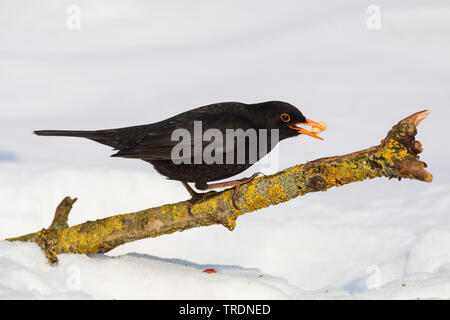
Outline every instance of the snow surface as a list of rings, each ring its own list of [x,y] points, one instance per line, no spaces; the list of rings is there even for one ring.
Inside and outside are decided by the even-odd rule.
[[[239,218],[233,233],[220,226],[205,227],[122,245],[106,255],[82,256],[61,254],[58,266],[49,266],[36,244],[0,242],[0,299],[55,299],[129,299],[223,298],[236,299],[450,299],[450,149],[441,144],[447,137],[450,94],[450,4],[446,1],[410,1],[406,4],[384,0],[376,1],[381,10],[381,30],[366,29],[367,7],[371,4],[356,0],[301,3],[297,1],[239,1],[215,2],[200,0],[191,3],[152,1],[77,1],[82,11],[82,30],[70,31],[65,28],[66,10],[71,1],[46,1],[46,5],[27,3],[28,11],[16,0],[4,0],[0,14],[0,239],[33,232],[49,225],[56,205],[67,195],[79,198],[69,217],[69,225],[189,198],[181,184],[161,178],[149,164],[134,160],[109,158],[110,148],[81,139],[37,137],[30,133],[37,129],[85,129],[108,128],[154,122],[193,107],[220,101],[258,102],[268,100],[284,100],[298,106],[307,117],[328,123],[323,142],[305,137],[283,141],[276,151],[280,162],[261,168],[265,174],[316,158],[353,151],[377,144],[394,123],[412,113],[429,107],[431,114],[419,127],[418,137],[425,149],[422,157],[435,177],[433,183],[376,179],[312,194]],[[215,268],[218,273],[202,273],[206,268]],[[241,176],[246,176],[260,169],[252,168]]]

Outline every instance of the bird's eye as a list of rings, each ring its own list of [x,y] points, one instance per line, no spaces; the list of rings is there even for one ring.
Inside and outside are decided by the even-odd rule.
[[[284,113],[280,115],[280,117],[283,122],[289,122],[290,120],[290,116],[288,114]]]

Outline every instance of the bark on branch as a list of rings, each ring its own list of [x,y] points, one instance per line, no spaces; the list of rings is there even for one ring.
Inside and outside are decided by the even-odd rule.
[[[399,178],[409,178],[428,182],[432,182],[432,175],[424,169],[427,165],[419,159],[418,154],[423,151],[420,141],[415,141],[416,127],[430,112],[426,110],[414,114],[402,120],[391,129],[379,145],[346,155],[324,158],[288,168],[273,175],[260,177],[240,187],[234,207],[232,199],[233,190],[229,189],[219,192],[209,192],[195,202],[191,209],[192,216],[188,212],[188,202],[184,201],[143,210],[137,212],[118,215],[69,227],[67,223],[68,215],[76,199],[66,197],[57,208],[52,225],[37,232],[6,240],[35,242],[42,248],[51,262],[57,262],[57,254],[66,253],[91,254],[107,252],[120,245],[137,240],[185,230],[196,227],[220,224],[232,231],[235,227],[237,219],[240,215],[284,202],[310,192],[324,191],[332,187],[378,177]]]

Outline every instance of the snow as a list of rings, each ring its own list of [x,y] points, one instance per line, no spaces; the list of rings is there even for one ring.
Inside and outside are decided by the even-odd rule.
[[[8,243],[3,240],[0,244],[0,299],[30,298],[45,299],[144,299],[213,299],[217,298],[228,299],[287,299],[299,289],[288,284],[286,280],[265,274],[257,269],[244,268],[237,266],[211,265],[200,265],[177,259],[162,259],[154,256],[130,253],[119,257],[110,257],[102,255],[95,255],[90,257],[79,255],[60,255],[57,267],[50,267],[36,244]],[[217,273],[203,273],[206,268],[214,268]]]
[[[38,246],[31,243],[12,243],[0,241],[0,299],[223,299],[413,299],[450,298],[450,258],[448,254],[434,260],[435,269],[425,272],[423,268],[418,268],[417,261],[408,261],[407,268],[415,268],[415,272],[407,273],[399,279],[389,281],[381,286],[376,285],[370,289],[354,293],[334,287],[325,287],[318,290],[302,290],[290,284],[285,279],[268,275],[255,268],[245,268],[233,265],[216,265],[206,264],[202,265],[179,259],[166,259],[144,254],[130,253],[114,257],[103,255],[88,256],[61,254],[57,266],[50,266]],[[424,246],[420,240],[412,249],[416,259],[429,258],[426,249],[421,251],[415,248]],[[211,268],[215,269],[217,273],[206,273],[201,271]],[[432,230],[433,237],[440,241],[435,235],[443,232]],[[448,229],[445,235],[448,240]]]
[[[123,245],[103,256],[60,255],[58,266],[50,266],[36,244],[0,242],[0,299],[178,299],[450,299],[450,212],[449,149],[441,144],[447,139],[448,103],[450,96],[450,22],[450,5],[445,1],[409,1],[407,6],[385,0],[377,1],[381,11],[381,30],[366,29],[367,5],[355,0],[316,4],[293,1],[229,1],[221,3],[199,0],[187,6],[181,2],[133,1],[112,3],[104,1],[76,1],[82,10],[82,30],[70,31],[65,28],[66,8],[73,2],[55,1],[24,11],[17,1],[3,1],[0,13],[0,231],[0,239],[33,232],[49,225],[56,206],[66,195],[79,198],[69,217],[69,225],[186,199],[188,195],[180,183],[166,180],[143,161],[109,158],[110,148],[81,139],[37,137],[30,133],[37,129],[81,129],[110,128],[158,121],[192,107],[228,100],[250,102],[280,99],[298,106],[308,118],[328,123],[323,142],[305,137],[284,141],[276,151],[280,161],[261,169],[266,174],[312,159],[355,151],[378,143],[392,125],[409,114],[429,107],[431,115],[419,125],[417,138],[424,144],[423,157],[435,179],[430,185],[419,181],[375,179],[315,193],[238,218],[235,231],[231,232],[221,226],[199,228]],[[240,176],[248,176],[259,168],[252,168]],[[202,273],[212,267],[217,273]]]

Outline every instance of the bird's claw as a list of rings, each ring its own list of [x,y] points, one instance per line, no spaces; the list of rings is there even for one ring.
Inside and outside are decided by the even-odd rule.
[[[252,175],[252,176],[245,178],[240,179],[239,178],[238,183],[235,187],[234,185],[234,189],[232,197],[232,201],[233,205],[236,209],[240,210],[239,206],[236,203],[240,186],[253,180],[260,175],[265,175],[261,172],[257,172]]]

